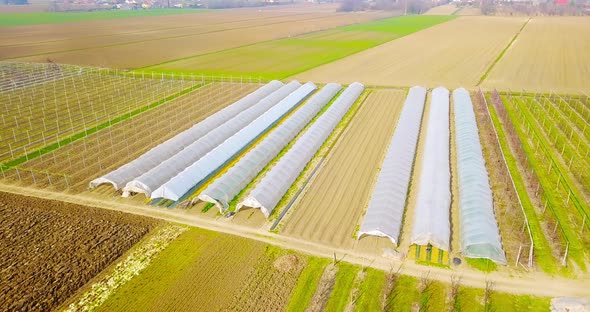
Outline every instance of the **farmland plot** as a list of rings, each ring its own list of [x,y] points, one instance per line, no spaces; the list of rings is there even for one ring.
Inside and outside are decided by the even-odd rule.
[[[322,82],[334,81],[344,83],[355,81],[361,81],[367,85],[382,85],[405,86],[421,85],[428,87],[443,85],[447,87],[472,86],[477,84],[480,78],[524,23],[526,19],[522,18],[490,17],[461,17],[449,22],[438,25],[326,65],[321,66],[295,76],[294,78]]]
[[[139,68],[179,59],[256,43],[299,35],[304,33],[322,30],[344,25],[348,25],[390,16],[391,13],[377,12],[357,13],[349,14],[335,13],[309,16],[304,14],[295,19],[284,21],[256,21],[224,29],[211,30],[201,33],[197,31],[183,35],[170,34],[165,36],[153,36],[157,39],[147,36],[145,40],[122,43],[116,37],[114,45],[107,42],[98,47],[91,47],[51,53],[44,53],[31,56],[18,58],[19,61],[43,62],[49,59],[56,62],[63,63],[124,68]],[[19,54],[11,51],[12,55]]]
[[[57,307],[82,286],[125,252],[156,226],[157,221],[148,218],[129,215],[122,213],[50,200],[46,200],[0,192],[0,249],[3,255],[0,259],[0,281],[0,301],[6,310],[51,310]]]
[[[590,87],[590,60],[587,56],[590,52],[590,17],[533,17],[506,53],[491,71],[482,86],[506,91],[511,90],[519,91],[523,89],[530,91],[573,93],[587,92]]]
[[[370,48],[437,24],[445,22],[453,18],[442,16],[403,16],[331,29],[279,40],[264,42],[209,54],[197,56],[159,65],[153,68],[160,70],[174,70],[183,71],[192,70],[217,75],[259,75],[269,78],[283,78]]]
[[[236,101],[261,86],[255,83],[224,83],[211,83],[162,105],[107,128],[103,129],[75,142],[29,161],[20,166],[21,178],[26,178],[26,181],[42,186],[50,182],[43,176],[43,172],[55,175],[64,175],[69,178],[68,185],[62,183],[61,187],[69,187],[77,191],[84,190],[88,185],[89,181],[106,173],[136,158],[150,149],[197,123],[219,110]],[[11,170],[11,178],[15,179],[15,172]],[[32,175],[38,175],[37,180],[32,181]]]
[[[353,247],[355,240],[354,236],[362,214],[366,208],[387,143],[390,139],[402,106],[405,95],[403,91],[391,90],[379,90],[371,93],[330,153],[322,166],[292,209],[284,224],[283,230],[284,234],[341,247]]]
[[[188,88],[197,86],[197,82],[154,78],[148,76],[133,78],[116,75],[105,70],[79,68],[79,75],[71,76],[46,82],[42,76],[40,84],[34,84],[0,93],[0,122],[0,139],[5,143],[0,146],[0,162],[14,161],[41,148],[63,140],[79,133],[84,133],[90,129],[104,123],[108,123],[125,114],[131,114],[136,110],[165,98],[176,94]],[[45,66],[49,74],[62,70],[60,66]],[[22,70],[26,71],[26,66],[5,74],[14,75]],[[29,78],[36,79],[36,74]]]

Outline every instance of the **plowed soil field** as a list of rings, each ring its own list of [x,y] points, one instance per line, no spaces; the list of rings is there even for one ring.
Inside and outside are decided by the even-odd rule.
[[[462,17],[441,24],[325,65],[294,76],[298,79],[322,82],[336,81],[343,83],[350,83],[354,81],[361,81],[367,85],[407,86],[422,85],[428,87],[443,85],[448,88],[475,86],[487,69],[511,40],[526,20],[525,18],[491,17]]]
[[[553,91],[573,93],[586,92],[590,89],[590,59],[588,55],[590,51],[590,17],[534,17],[526,26],[506,53],[489,74],[482,86],[489,88],[496,88],[500,90],[509,90],[520,91],[524,89],[528,91],[545,92]]]
[[[392,15],[386,12],[338,13],[336,11],[315,13],[311,12],[263,10],[232,10],[170,16],[148,17],[76,23],[75,28],[70,24],[43,25],[16,27],[0,36],[0,59],[16,59],[26,61],[47,61],[47,59],[60,63],[125,68],[134,68],[147,66],[187,57],[285,37],[383,18]]]
[[[14,311],[48,311],[57,307],[82,286],[125,252],[158,224],[156,220],[144,217],[128,215],[123,213],[56,201],[46,200],[0,192],[0,269],[0,300],[3,310]]]
[[[356,241],[355,236],[357,227],[362,221],[362,216],[367,206],[380,165],[398,119],[405,97],[405,92],[397,90],[378,90],[369,95],[344,133],[328,156],[325,162],[299,200],[293,207],[283,227],[284,234],[340,247],[352,248]]]

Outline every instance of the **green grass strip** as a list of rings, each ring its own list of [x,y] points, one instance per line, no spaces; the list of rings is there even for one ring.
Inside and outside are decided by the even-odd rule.
[[[356,302],[355,307],[355,311],[363,312],[364,311],[381,311],[382,309],[381,294],[383,288],[385,284],[385,272],[371,268],[366,268],[366,276],[359,288],[358,300]]]
[[[325,267],[330,263],[330,260],[325,258],[309,257],[307,261],[307,264],[300,276],[294,289],[286,310],[288,312],[304,311],[310,303],[315,292]]]
[[[338,270],[335,283],[334,288],[328,301],[326,306],[325,311],[344,311],[348,303],[350,294],[357,274],[360,268],[357,266],[346,263],[340,262],[338,265]]]
[[[179,92],[145,106],[139,108],[93,127],[89,128],[82,132],[77,133],[69,137],[30,153],[6,163],[0,165],[3,170],[6,170],[17,166],[31,160],[58,149],[59,148],[86,137],[89,135],[116,124],[149,110],[159,106],[169,101],[191,92],[201,87],[206,84],[199,84],[183,90]]]
[[[109,10],[81,12],[44,12],[10,13],[0,13],[0,27],[8,27],[43,24],[54,24],[75,22],[84,21],[105,20],[136,17],[157,16],[195,13],[205,12],[204,9],[148,9],[144,10]]]
[[[487,77],[491,71],[504,55],[507,51],[513,44],[514,42],[523,30],[530,20],[532,18],[529,18],[521,27],[517,33],[516,33],[508,44],[501,52],[498,56],[487,69],[485,72],[480,78],[477,84],[478,87]]]

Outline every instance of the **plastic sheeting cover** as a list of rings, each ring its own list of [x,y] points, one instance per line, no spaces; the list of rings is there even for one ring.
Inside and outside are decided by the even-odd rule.
[[[449,91],[441,86],[433,90],[428,120],[418,192],[411,243],[419,245],[426,245],[430,244],[442,250],[449,251],[450,241],[450,214],[451,192],[450,155],[450,140]]]
[[[105,175],[90,182],[90,189],[104,183],[111,183],[117,190],[133,179],[148,171],[180,151],[200,137],[246,109],[257,103],[265,97],[282,87],[283,83],[275,80],[270,82],[239,100],[215,113],[204,120],[151,149],[139,157],[132,161]]]
[[[401,228],[403,215],[413,164],[415,157],[417,142],[419,135],[426,94],[426,88],[416,86],[411,88],[408,94],[392,139],[387,152],[362,225],[357,238],[368,235],[387,237],[396,245]]]
[[[317,88],[312,82],[308,82],[290,94],[276,105],[235,134],[216,147],[196,162],[157,189],[152,193],[151,198],[164,198],[177,201],[192,188],[198,185],[213,174],[227,162],[252,143],[257,138],[303,101]]]
[[[223,213],[229,206],[229,202],[254,178],[305,126],[341,89],[341,85],[334,83],[330,83],[325,86],[291,116],[270,133],[266,138],[244,156],[221,177],[217,179],[202,192],[198,197],[199,200],[206,201],[215,204]]]
[[[200,136],[189,145],[171,157],[144,173],[140,176],[127,183],[123,190],[124,192],[123,196],[127,196],[130,192],[147,194],[145,196],[150,196],[152,191],[156,189],[168,181],[201,158],[214,148],[233,135],[283,99],[296,89],[301,86],[299,82],[293,81],[263,98],[259,102],[236,115],[214,129]]]
[[[307,164],[311,159],[346,113],[364,90],[364,86],[356,82],[346,88],[342,93],[322,115],[308,128],[285,154],[269,171],[245,199],[237,205],[237,211],[245,206],[255,208],[260,208],[261,212],[268,218],[280,200]]]
[[[493,210],[493,199],[480,143],[476,121],[470,96],[467,90],[461,88],[453,91],[458,172],[459,194],[459,219],[461,235],[461,247],[463,255],[470,258],[486,258],[500,264],[507,264]]]

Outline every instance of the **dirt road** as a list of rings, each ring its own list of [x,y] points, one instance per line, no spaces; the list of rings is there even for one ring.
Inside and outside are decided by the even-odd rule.
[[[487,279],[493,281],[495,291],[544,296],[566,296],[589,297],[588,286],[590,282],[590,275],[586,275],[575,280],[553,277],[540,273],[494,272],[488,274],[466,268],[460,270],[429,267],[416,264],[412,261],[406,261],[378,256],[374,254],[357,252],[346,249],[336,248],[304,240],[268,232],[234,224],[229,225],[227,221],[223,218],[216,221],[206,218],[186,214],[182,210],[160,209],[150,207],[113,202],[108,199],[99,199],[86,196],[51,192],[37,189],[24,188],[12,185],[0,184],[0,190],[20,194],[58,200],[112,210],[122,211],[134,214],[148,216],[165,220],[253,239],[284,248],[294,249],[315,256],[331,258],[335,252],[338,257],[344,256],[344,260],[348,262],[384,270],[388,270],[392,267],[396,268],[402,266],[401,273],[419,278],[429,271],[432,279],[449,283],[453,275],[460,275],[462,285],[474,287],[484,288]]]

